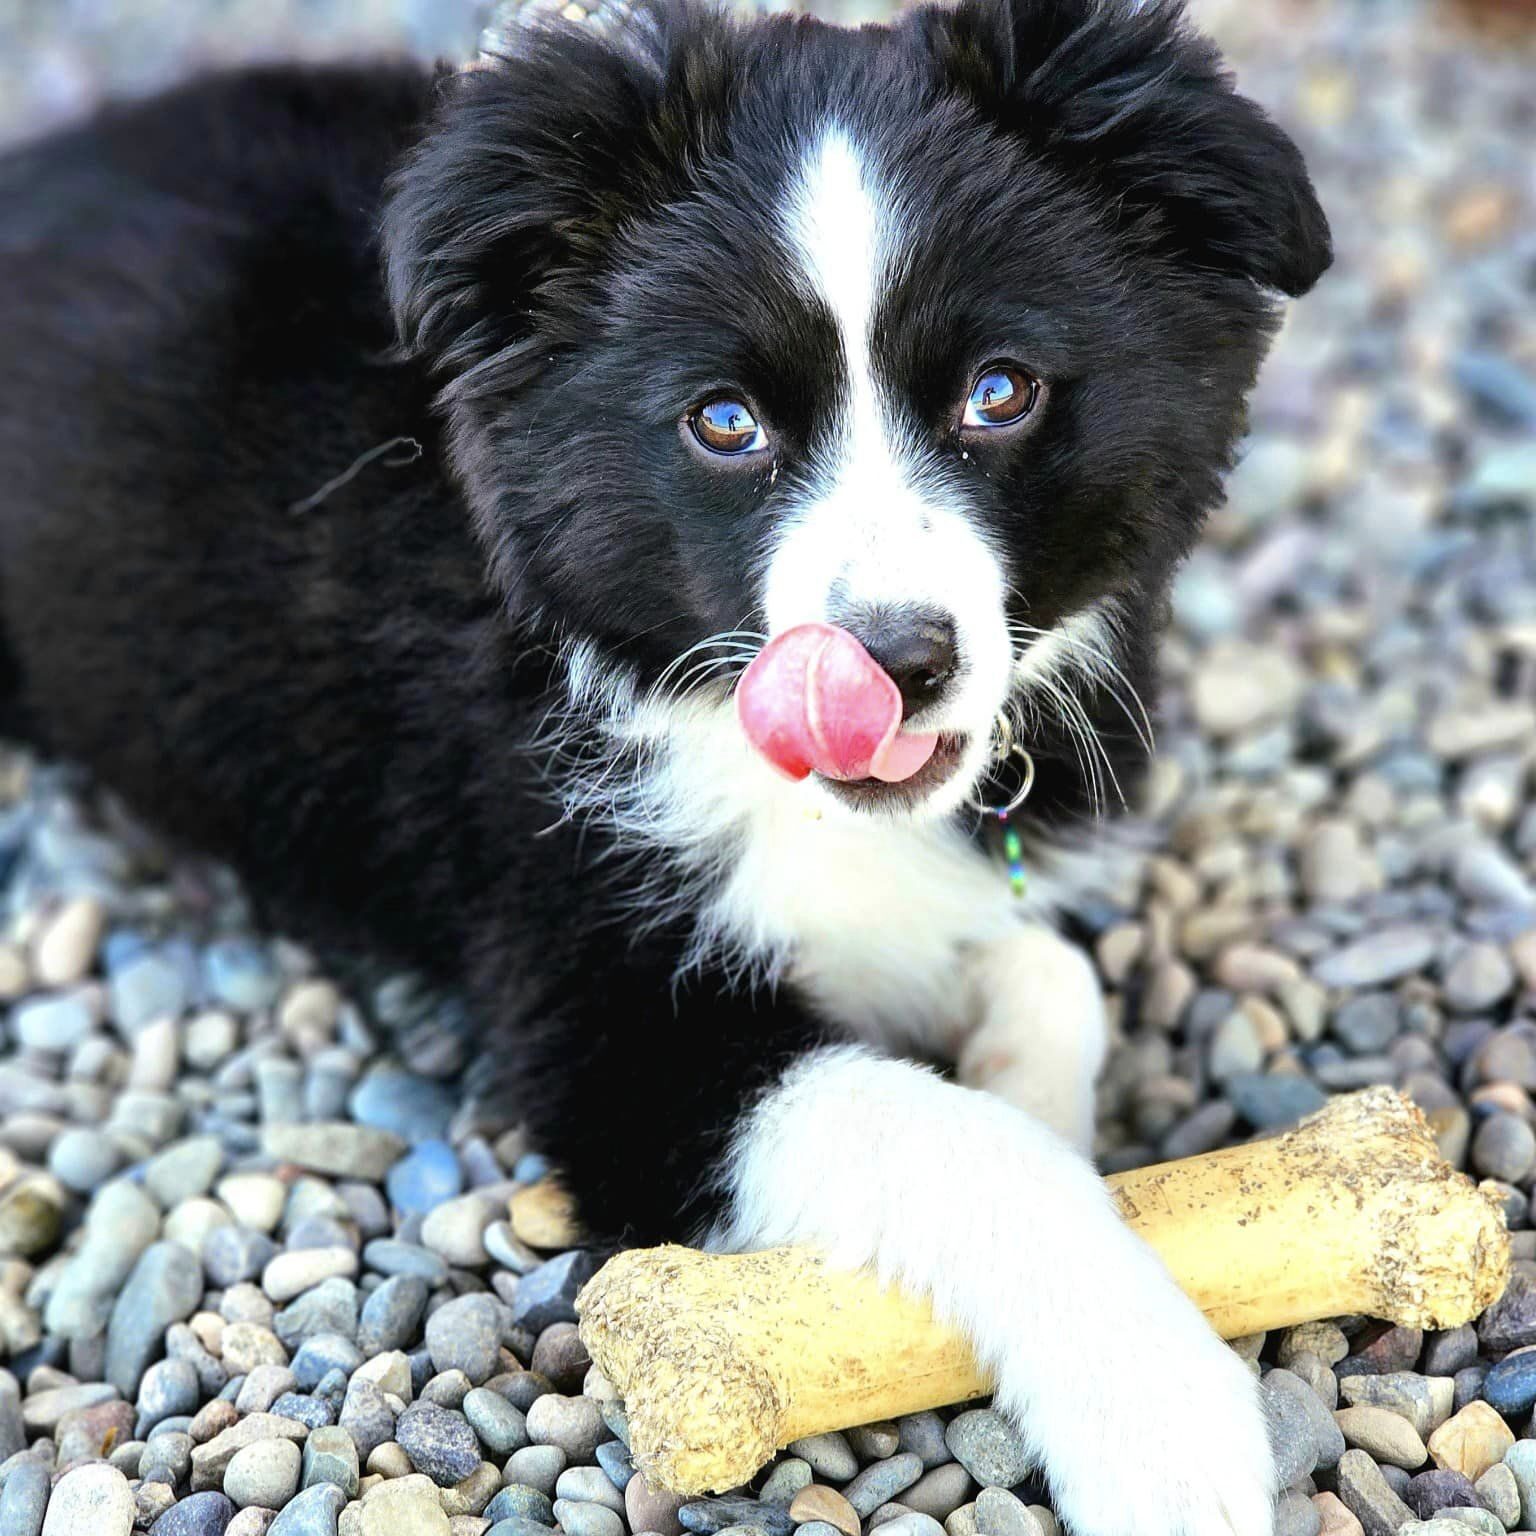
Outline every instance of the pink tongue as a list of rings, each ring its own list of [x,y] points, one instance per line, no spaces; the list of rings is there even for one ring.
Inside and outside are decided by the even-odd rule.
[[[911,777],[928,761],[937,746],[937,734],[901,734],[902,700],[897,686],[849,632],[826,624],[806,624],[783,632],[762,649],[743,675],[736,690],[737,714],[750,742],[779,772],[796,781],[813,771],[838,780],[874,778],[895,783]]]

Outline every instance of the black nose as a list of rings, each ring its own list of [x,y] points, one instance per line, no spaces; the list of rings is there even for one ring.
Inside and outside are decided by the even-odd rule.
[[[960,667],[955,624],[946,614],[934,609],[915,607],[873,609],[845,621],[845,626],[898,686],[903,700],[903,719],[909,718],[937,702]]]

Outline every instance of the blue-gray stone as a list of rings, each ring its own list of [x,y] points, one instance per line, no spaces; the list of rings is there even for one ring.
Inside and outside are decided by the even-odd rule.
[[[504,1473],[509,1486],[513,1484],[525,1485],[552,1498],[559,1475],[565,1470],[568,1458],[563,1450],[554,1445],[532,1445],[513,1453],[507,1463]]]
[[[305,1424],[310,1430],[335,1424],[337,1420],[337,1411],[326,1399],[313,1395],[286,1391],[275,1400],[268,1411],[272,1414]]]
[[[276,1001],[282,984],[281,972],[268,950],[262,945],[244,939],[224,939],[208,945],[203,954],[202,971],[207,994],[214,1000],[237,1012],[249,1013],[268,1008]]]
[[[989,1409],[975,1409],[962,1413],[949,1423],[945,1437],[949,1449],[980,1486],[1011,1487],[1024,1479],[1030,1469],[1030,1459],[1023,1437],[1011,1422],[1002,1415]]]
[[[136,1438],[145,1439],[151,1429],[167,1418],[195,1413],[202,1403],[201,1386],[197,1371],[192,1363],[183,1359],[168,1359],[153,1364],[143,1374],[136,1402],[138,1420],[135,1431]]]
[[[1286,1074],[1238,1073],[1226,1081],[1225,1088],[1226,1096],[1244,1119],[1256,1129],[1271,1129],[1290,1125],[1326,1104],[1326,1095],[1308,1078]]]
[[[334,1276],[300,1294],[274,1317],[273,1330],[287,1349],[295,1350],[307,1339],[322,1333],[332,1333],[355,1339],[358,1323],[358,1290],[352,1281],[340,1276]]]
[[[457,1106],[453,1093],[445,1085],[395,1070],[385,1069],[367,1074],[352,1092],[350,1103],[351,1115],[357,1122],[378,1129],[388,1130],[411,1142],[446,1137]]]
[[[0,1495],[0,1531],[9,1536],[40,1536],[51,1487],[50,1466],[33,1456],[19,1458],[11,1465]]]
[[[485,1447],[495,1458],[502,1459],[530,1443],[524,1414],[497,1392],[480,1386],[470,1390],[463,1399],[462,1411]]]
[[[1494,351],[1471,350],[1458,355],[1453,362],[1453,375],[1457,384],[1486,415],[1501,426],[1536,431],[1536,379],[1510,359]]]
[[[922,1457],[925,1468],[930,1469],[951,1461],[952,1456],[945,1442],[945,1420],[936,1412],[929,1410],[906,1415],[897,1420],[900,1450],[912,1452]]]
[[[282,1508],[267,1531],[267,1536],[316,1536],[336,1536],[340,1514],[347,1503],[347,1495],[334,1483],[320,1482],[303,1489]]]
[[[620,1439],[600,1444],[596,1449],[595,1454],[598,1464],[616,1489],[622,1493],[636,1472],[627,1447]]]
[[[229,1498],[219,1491],[204,1491],[191,1494],[170,1507],[150,1526],[150,1536],[222,1536],[234,1516],[235,1507]]]
[[[1274,1369],[1264,1378],[1262,1393],[1266,1404],[1281,1394],[1290,1397],[1304,1416],[1310,1432],[1312,1466],[1306,1470],[1320,1469],[1330,1471],[1335,1468],[1346,1449],[1344,1437],[1331,1411],[1306,1380],[1287,1369]],[[1307,1459],[1305,1449],[1299,1444],[1281,1449],[1279,1456],[1293,1468]],[[1293,1434],[1296,1427],[1283,1408],[1278,1408],[1269,1417],[1275,1435],[1283,1433],[1282,1425],[1289,1424]],[[1285,1487],[1307,1473],[1293,1472]]]
[[[338,1417],[338,1424],[350,1433],[357,1448],[360,1462],[364,1464],[377,1446],[393,1438],[395,1430],[395,1416],[383,1394],[369,1382],[359,1379],[350,1384]]]
[[[449,1267],[443,1258],[420,1245],[391,1238],[377,1238],[365,1244],[362,1257],[365,1268],[386,1276],[407,1275],[418,1277],[432,1288],[446,1284]]]
[[[551,1528],[555,1524],[551,1500],[539,1489],[524,1484],[514,1483],[501,1488],[482,1513],[494,1522],[513,1518]]]
[[[541,1373],[525,1370],[510,1373],[498,1380],[496,1389],[525,1415],[536,1399],[554,1392],[553,1384]],[[609,1419],[609,1404],[604,1404],[603,1420],[615,1434],[621,1433]]]
[[[1401,1020],[1401,1011],[1397,998],[1386,992],[1366,992],[1350,998],[1337,1009],[1331,1023],[1331,1031],[1355,1055],[1369,1055],[1385,1050],[1397,1035]]]
[[[116,1299],[108,1325],[104,1376],[130,1402],[136,1397],[144,1370],[163,1353],[166,1329],[173,1323],[185,1321],[197,1309],[203,1294],[203,1273],[198,1259],[178,1242],[158,1242],[145,1249]]]
[[[1442,1509],[1474,1506],[1479,1502],[1473,1482],[1461,1473],[1450,1469],[1434,1469],[1420,1474],[1412,1478],[1403,1496],[1405,1502],[1420,1520],[1430,1520]]]
[[[487,1381],[500,1368],[500,1341],[506,1309],[496,1298],[487,1293],[472,1293],[445,1303],[432,1312],[426,1321],[425,1342],[436,1371],[462,1370],[475,1386]]]
[[[1483,1347],[1490,1353],[1502,1355],[1536,1342],[1536,1283],[1517,1270],[1501,1298],[1483,1314],[1476,1324],[1478,1335]]]
[[[426,1402],[417,1402],[409,1406],[395,1424],[395,1438],[410,1458],[414,1468],[430,1477],[440,1486],[449,1487],[473,1473],[482,1460],[477,1436],[463,1414]]]
[[[340,1371],[345,1378],[364,1361],[365,1355],[351,1340],[340,1334],[324,1333],[312,1336],[303,1343],[290,1362],[298,1388],[312,1392],[331,1371]]]
[[[464,1187],[463,1171],[458,1156],[449,1144],[437,1139],[428,1139],[420,1142],[388,1171],[386,1189],[393,1206],[402,1211],[426,1214],[442,1203],[459,1195]]]
[[[205,1234],[202,1245],[203,1267],[211,1284],[224,1290],[238,1283],[256,1280],[277,1250],[277,1244],[266,1234],[251,1228],[233,1225],[213,1227]]]
[[[91,1034],[94,1028],[93,1016],[82,995],[78,991],[30,998],[16,1006],[10,1018],[16,1041],[32,1050],[62,1055],[72,1050]]]
[[[555,1322],[577,1322],[574,1301],[582,1286],[596,1273],[599,1263],[597,1255],[584,1250],[573,1250],[547,1262],[530,1271],[520,1279],[512,1304],[513,1322],[539,1333]]]
[[[1274,1536],[1317,1536],[1322,1528],[1322,1516],[1310,1498],[1299,1492],[1290,1492],[1282,1495],[1276,1507]]]
[[[498,1518],[494,1524],[485,1532],[483,1536],[548,1536],[552,1526],[523,1517],[512,1516]],[[490,1505],[484,1513],[490,1514]]]
[[[1490,1367],[1483,1382],[1483,1395],[1488,1404],[1501,1414],[1507,1416],[1522,1412],[1536,1406],[1536,1354],[1520,1354],[1502,1361]]]
[[[918,1481],[924,1470],[922,1459],[914,1453],[901,1452],[867,1466],[843,1488],[843,1494],[861,1517],[866,1518],[878,1507],[898,1498],[900,1493]]]
[[[179,1016],[187,1006],[189,990],[181,968],[172,958],[149,950],[132,958],[109,975],[110,1009],[118,1028],[130,1036],[159,1018]]]
[[[754,1526],[767,1532],[769,1536],[790,1536],[796,1525],[785,1507],[762,1503],[755,1499],[739,1496],[729,1496],[686,1503],[678,1509],[678,1518],[683,1527],[697,1536],[713,1536],[735,1525],[742,1524]]]
[[[360,1314],[357,1338],[358,1346],[366,1357],[404,1348],[417,1337],[430,1292],[426,1282],[416,1275],[394,1275],[386,1279],[367,1297]]]
[[[567,1536],[625,1536],[626,1530],[624,1520],[615,1511],[600,1504],[560,1499],[555,1502],[556,1517]]]
[[[1282,1489],[1292,1487],[1314,1471],[1318,1464],[1318,1444],[1313,1419],[1296,1395],[1266,1381],[1261,1390],[1271,1445],[1275,1457],[1277,1485]]]

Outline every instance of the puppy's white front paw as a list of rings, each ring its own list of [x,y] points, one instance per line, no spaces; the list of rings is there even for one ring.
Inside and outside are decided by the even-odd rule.
[[[1030,1440],[1038,1447],[1062,1517],[1077,1536],[1273,1536],[1275,1488],[1274,1461],[1256,1378],[1164,1275],[1150,1289],[1142,1276],[1135,1295],[1103,1296],[1109,1306],[1124,1305],[1106,1329],[1103,1318],[1089,1324],[1093,1350],[1060,1385],[1037,1386],[1022,1414]],[[1005,1365],[1000,1377],[1000,1397],[1005,1395],[1009,1373]]]

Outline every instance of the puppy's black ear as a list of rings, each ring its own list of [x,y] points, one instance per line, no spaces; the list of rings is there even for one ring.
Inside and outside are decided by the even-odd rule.
[[[582,295],[612,236],[640,195],[647,138],[664,88],[667,44],[661,13],[648,11],[626,38],[612,40],[563,22],[531,24],[521,32],[509,57],[441,78],[439,101],[420,142],[393,177],[381,231],[388,287],[402,348],[423,359],[444,379],[444,401],[464,403],[512,389],[536,372],[551,349],[569,341]]]
[[[1203,269],[1240,274],[1265,287],[1297,296],[1311,288],[1332,261],[1330,233],[1297,147],[1255,104],[1237,93],[1214,45],[1190,26],[1176,0],[964,0],[953,12],[929,14],[945,75],[992,119],[1101,195],[1153,241]]]

